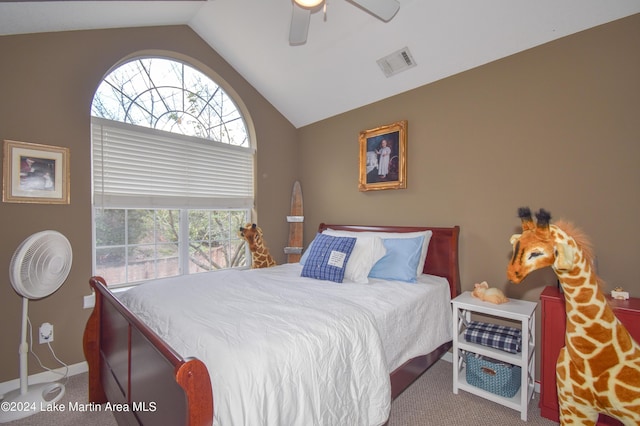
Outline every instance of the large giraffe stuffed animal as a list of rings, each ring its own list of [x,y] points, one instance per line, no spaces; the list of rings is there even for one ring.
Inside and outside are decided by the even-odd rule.
[[[514,283],[518,284],[532,271],[549,266],[555,271],[565,295],[567,323],[565,345],[561,350],[556,367],[557,388],[560,407],[560,420],[562,425],[595,425],[600,412],[618,419],[626,425],[640,425],[640,347],[632,338],[625,327],[616,317],[599,287],[600,281],[594,270],[590,245],[582,233],[566,223],[550,224],[551,215],[542,209],[536,214],[537,224],[533,222],[529,208],[520,208],[519,213],[522,224],[522,234],[512,235],[513,255],[507,269],[507,276]]]
[[[261,229],[254,223],[252,224],[246,224],[245,227],[240,227],[240,236],[249,244],[249,248],[252,256],[252,268],[264,268],[277,265],[276,264],[264,242]]]

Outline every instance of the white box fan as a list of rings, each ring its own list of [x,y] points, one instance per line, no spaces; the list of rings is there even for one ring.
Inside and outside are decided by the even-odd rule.
[[[60,288],[66,279],[70,271],[72,260],[72,251],[70,243],[65,236],[56,231],[49,230],[35,233],[22,242],[12,256],[10,267],[10,280],[14,289],[23,299],[21,339],[19,349],[20,371],[20,388],[4,395],[3,401],[11,403],[26,409],[8,411],[0,410],[0,424],[30,416],[59,401],[64,394],[65,388],[63,384],[57,382],[28,385],[27,356],[30,348],[27,343],[28,299],[40,299],[50,295]]]

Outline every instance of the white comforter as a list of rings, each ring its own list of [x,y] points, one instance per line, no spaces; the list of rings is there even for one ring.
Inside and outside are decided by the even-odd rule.
[[[448,287],[445,279],[423,276],[417,284],[373,280],[370,284],[339,284],[300,277],[301,266],[295,263],[271,268],[245,271],[223,271],[160,280],[133,288],[120,296],[121,300],[180,354],[185,357],[197,357],[207,365],[211,379],[214,398],[214,425],[379,425],[386,422],[390,409],[390,372],[413,356],[427,353],[451,338]]]

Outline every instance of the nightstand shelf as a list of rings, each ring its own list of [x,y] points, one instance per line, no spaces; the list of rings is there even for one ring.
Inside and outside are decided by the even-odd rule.
[[[466,379],[466,369],[464,364],[459,371],[458,380],[458,389],[464,390],[491,401],[498,403],[514,410],[522,412],[521,408],[522,404],[522,386],[513,397],[504,397],[474,386],[468,383]],[[521,416],[523,420],[526,420],[526,413],[524,413],[524,417]],[[458,393],[454,390],[456,394]]]
[[[453,391],[456,395],[459,389],[472,393],[521,412],[521,420],[527,420],[528,405],[534,393],[535,361],[535,310],[538,303],[512,299],[506,303],[498,305],[481,301],[473,297],[469,291],[457,296],[452,302],[453,308],[453,335],[456,336],[453,340]],[[463,351],[474,353],[516,366],[521,367],[521,388],[513,397],[504,397],[479,388],[468,383],[466,379],[466,368]],[[508,322],[515,322],[522,331],[522,351],[515,354],[475,343],[467,342],[464,338],[464,332],[471,319],[473,313],[492,316]]]

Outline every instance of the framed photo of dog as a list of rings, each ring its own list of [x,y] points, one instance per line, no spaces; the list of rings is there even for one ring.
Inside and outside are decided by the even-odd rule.
[[[21,203],[70,204],[70,185],[69,148],[5,140],[3,150],[3,202]]]
[[[406,189],[407,141],[407,120],[400,121],[368,130],[361,131],[359,137],[359,191],[365,191],[392,189]]]

